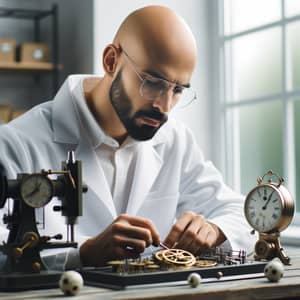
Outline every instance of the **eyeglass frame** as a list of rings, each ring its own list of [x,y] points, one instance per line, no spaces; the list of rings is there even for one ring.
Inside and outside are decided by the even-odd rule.
[[[141,81],[141,84],[139,90],[140,95],[149,101],[154,101],[159,98],[164,94],[163,90],[162,93],[155,98],[154,99],[150,99],[145,97],[142,92],[142,89],[146,80],[150,81],[152,79],[148,78],[145,78],[139,73],[137,69],[138,67],[134,61],[122,47],[120,47],[121,54],[122,52],[126,58],[130,63],[134,71],[138,77]],[[197,99],[196,91],[192,89],[191,89],[189,84],[185,85],[179,84],[175,82],[172,82],[163,78],[161,78],[154,76],[150,74],[147,74],[147,76],[151,77],[156,80],[159,80],[168,84],[169,89],[168,90],[166,89],[167,92],[171,87],[174,94],[174,88],[178,87],[182,89],[182,91],[188,89],[194,93],[194,95],[190,101],[185,105],[180,108],[183,108],[187,106]],[[180,101],[180,97],[179,96],[178,102]]]

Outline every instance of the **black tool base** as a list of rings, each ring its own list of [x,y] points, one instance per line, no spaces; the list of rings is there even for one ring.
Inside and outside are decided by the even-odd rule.
[[[267,262],[252,262],[238,265],[219,265],[214,267],[204,268],[197,268],[193,267],[182,270],[172,270],[151,272],[125,273],[115,273],[111,272],[111,268],[102,268],[86,269],[80,270],[86,285],[110,288],[113,289],[123,289],[130,286],[150,284],[180,281],[187,280],[188,275],[193,272],[200,274],[202,278],[216,278],[219,276],[230,276],[252,274],[261,274],[263,277],[264,268]]]

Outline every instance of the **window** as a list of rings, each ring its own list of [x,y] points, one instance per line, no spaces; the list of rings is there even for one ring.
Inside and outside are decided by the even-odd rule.
[[[245,194],[256,184],[256,179],[270,169],[285,179],[285,184],[297,201],[296,207],[300,217],[300,0],[219,0],[219,69],[219,111],[221,115],[221,132],[222,144],[225,154],[222,160],[223,170],[227,180],[234,188]]]

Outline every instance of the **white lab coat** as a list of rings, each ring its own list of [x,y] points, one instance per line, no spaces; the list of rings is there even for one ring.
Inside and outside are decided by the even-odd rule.
[[[183,211],[190,210],[203,215],[221,228],[233,249],[244,249],[249,252],[253,250],[253,240],[248,226],[243,215],[243,197],[233,191],[225,185],[220,174],[210,161],[205,161],[190,131],[183,124],[170,119],[150,141],[140,142],[135,171],[126,213],[132,215],[136,215],[151,219],[160,233],[162,239],[166,236],[175,220]],[[66,159],[66,153],[70,150],[75,150],[75,158],[83,162],[83,179],[88,187],[88,191],[83,197],[83,216],[78,219],[75,236],[79,243],[83,242],[87,237],[96,235],[107,227],[116,217],[116,212],[109,187],[94,150],[86,136],[84,125],[80,123],[70,90],[69,80],[66,80],[53,101],[46,102],[35,107],[27,113],[6,125],[0,125],[0,162],[5,166],[8,178],[16,178],[17,173],[26,172],[36,172],[42,169],[50,169],[59,170],[61,166],[61,161]],[[40,232],[50,234],[65,233],[65,221],[59,212],[52,212],[52,206],[60,202],[54,199],[46,207],[46,229]],[[7,231],[3,225],[1,233],[6,235]]]

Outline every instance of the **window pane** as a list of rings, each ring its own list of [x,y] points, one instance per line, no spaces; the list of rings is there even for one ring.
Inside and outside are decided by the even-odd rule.
[[[282,119],[283,109],[281,101],[272,101],[274,102],[263,103],[239,108],[239,120],[240,156],[241,180],[241,191],[245,194],[249,192],[256,184],[256,179],[270,169],[277,173],[279,176],[283,176],[283,152],[282,135],[283,121]]]
[[[299,100],[294,103],[294,110],[295,130],[295,144],[296,150],[295,148],[296,154],[296,195],[295,199],[296,201],[297,211],[300,211],[300,99],[296,99]]]
[[[298,0],[285,0],[285,13],[287,17],[293,16],[297,14],[300,14],[300,1]]]
[[[234,100],[241,100],[245,98],[249,98],[266,95],[267,94],[273,94],[281,91],[282,70],[281,55],[281,32],[280,28],[275,28],[256,33],[232,40],[232,48],[228,42],[226,46],[226,52],[231,50],[232,66],[233,90],[233,96]]]
[[[287,85],[288,89],[300,88],[300,38],[299,40],[300,34],[300,22],[296,22],[291,24],[287,26]],[[300,0],[298,0],[299,4],[300,4]]]
[[[224,0],[224,6],[225,34],[230,34],[242,31],[268,23],[279,20],[281,16],[281,11],[280,0]]]

